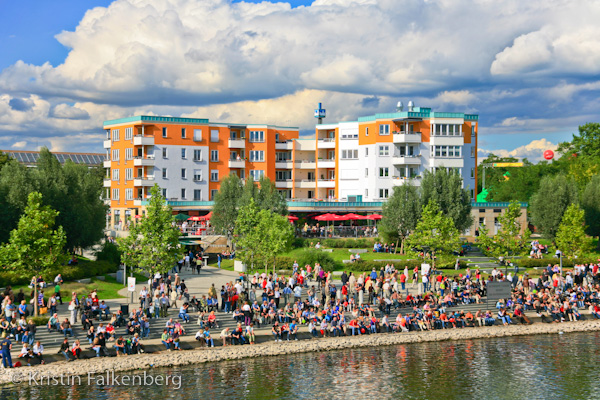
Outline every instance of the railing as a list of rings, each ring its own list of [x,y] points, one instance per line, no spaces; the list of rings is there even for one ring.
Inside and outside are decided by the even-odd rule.
[[[324,139],[319,139],[319,141],[326,142],[335,142],[336,139],[334,138],[322,138]]]
[[[421,135],[421,132],[409,131],[408,132],[404,131],[393,131],[392,134],[396,134],[413,135]]]
[[[136,156],[132,159],[139,160],[155,160],[155,156],[153,155],[147,155],[145,156]]]

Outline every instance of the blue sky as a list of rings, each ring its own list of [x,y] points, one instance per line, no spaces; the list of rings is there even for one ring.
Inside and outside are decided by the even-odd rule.
[[[442,111],[461,111],[480,114],[480,156],[490,152],[538,160],[544,150],[570,138],[580,124],[597,120],[600,64],[600,3],[591,0],[523,1],[510,0],[493,4],[480,0],[321,0],[280,3],[219,0],[0,0],[0,148],[34,149],[41,144],[56,150],[101,151],[102,120],[143,113],[207,117],[212,120],[262,122],[298,126],[305,132],[313,130],[312,110],[319,101],[324,103],[330,121],[353,120],[362,115],[392,111],[398,99]]]

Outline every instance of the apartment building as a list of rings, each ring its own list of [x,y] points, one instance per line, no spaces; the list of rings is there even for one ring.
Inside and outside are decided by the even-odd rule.
[[[212,201],[220,186],[222,179],[230,174],[237,174],[242,180],[251,175],[257,180],[264,175],[276,181],[276,166],[277,162],[276,143],[287,142],[298,138],[298,128],[267,125],[215,123],[206,119],[153,116],[136,116],[104,122],[106,159],[104,163],[106,174],[104,185],[111,209],[110,225],[114,226],[144,213],[143,203],[148,196],[150,188],[156,183],[161,188],[163,196],[170,201],[182,202],[195,201]]]
[[[409,103],[409,110],[361,117],[356,121],[316,125],[314,175],[307,171],[307,178],[315,177],[310,186],[296,191],[293,197],[349,201],[375,201],[388,199],[394,187],[409,182],[419,186],[423,171],[433,171],[441,168],[454,169],[462,176],[464,187],[470,190],[472,199],[476,198],[477,166],[477,143],[478,115],[459,113],[433,112],[430,108],[416,107]]]

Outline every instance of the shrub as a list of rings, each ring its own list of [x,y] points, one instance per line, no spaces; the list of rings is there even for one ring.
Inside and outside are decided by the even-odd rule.
[[[309,264],[309,265],[314,266],[318,262],[325,270],[330,271],[335,270],[339,265],[330,255],[329,253],[325,252],[315,249],[306,249],[299,255],[297,260],[299,265],[302,266]]]
[[[49,321],[49,317],[41,315],[39,316],[31,317],[36,326],[40,326],[47,325],[48,321]]]
[[[545,267],[549,264],[553,265],[561,263],[560,262],[559,258],[547,258],[541,259],[524,258],[516,260],[516,264],[521,268],[526,268]],[[563,268],[572,268],[576,264],[588,264],[598,262],[594,259],[590,258],[581,258],[573,260],[574,259],[563,258],[562,261]]]
[[[120,265],[121,253],[118,248],[116,244],[109,242],[105,242],[101,250],[95,253],[97,261],[105,261],[115,265]]]

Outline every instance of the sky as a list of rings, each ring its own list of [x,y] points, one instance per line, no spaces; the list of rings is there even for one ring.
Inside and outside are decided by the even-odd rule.
[[[397,101],[431,108],[435,111],[479,113],[479,155],[495,154],[539,161],[545,149],[555,149],[559,142],[570,140],[580,124],[599,121],[600,61],[600,3],[596,0],[471,0],[294,0],[290,2],[211,0],[0,0],[0,149],[34,150],[43,145],[54,151],[102,151],[102,123],[106,120],[142,114],[208,118],[217,122],[265,123],[300,127],[302,135],[314,133],[313,111],[319,101],[327,110],[326,122],[354,120],[361,116],[394,111]]]

